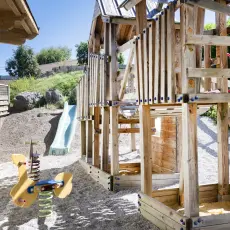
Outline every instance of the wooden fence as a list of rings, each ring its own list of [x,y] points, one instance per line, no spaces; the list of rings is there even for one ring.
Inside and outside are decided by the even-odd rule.
[[[10,99],[10,89],[8,85],[6,85],[0,84],[0,116],[3,116],[8,114],[9,105]]]

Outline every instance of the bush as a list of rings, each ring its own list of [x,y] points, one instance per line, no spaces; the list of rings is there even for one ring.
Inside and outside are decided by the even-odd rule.
[[[72,95],[71,95],[76,86],[79,81],[80,77],[82,76],[82,72],[78,71],[79,72],[73,72],[65,74],[57,74],[51,77],[47,78],[36,79],[34,78],[22,78],[11,82],[10,85],[11,101],[14,101],[13,100],[17,94],[24,92],[38,92],[42,94],[43,95],[45,95],[45,92],[49,89],[58,89],[66,99],[69,101],[70,97],[72,102],[74,96]]]
[[[200,116],[205,116],[211,118],[215,123],[216,125],[217,123],[217,110],[216,106],[212,106],[209,110],[202,115]]]

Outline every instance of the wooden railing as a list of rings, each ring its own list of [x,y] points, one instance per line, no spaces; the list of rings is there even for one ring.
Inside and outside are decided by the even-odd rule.
[[[175,24],[173,19],[175,14],[175,4],[170,4],[169,8],[165,9],[160,16],[150,23],[146,29],[138,36],[134,42],[134,50],[136,62],[136,75],[138,90],[138,95],[137,102],[141,104],[173,103],[175,100],[175,88],[176,74],[175,69],[176,43]]]
[[[9,105],[10,101],[10,89],[8,85],[6,85],[0,84],[0,117],[8,114]]]

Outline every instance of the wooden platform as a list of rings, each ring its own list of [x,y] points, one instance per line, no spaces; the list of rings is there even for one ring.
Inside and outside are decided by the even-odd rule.
[[[200,201],[199,212],[199,216],[194,218],[187,218],[184,214],[184,208],[181,206],[179,206],[179,188],[158,190],[152,192],[152,198],[142,193],[139,194],[139,209],[143,216],[149,220],[161,229],[186,229],[209,229],[213,230],[216,229],[230,229],[230,201],[218,202],[218,184],[214,184],[210,185],[203,185],[199,187],[199,195]]]

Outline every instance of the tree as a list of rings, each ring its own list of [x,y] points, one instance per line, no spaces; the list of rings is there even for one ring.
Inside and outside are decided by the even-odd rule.
[[[123,54],[121,53],[120,53],[117,59],[118,59],[118,63],[121,65],[124,65],[125,59]]]
[[[10,59],[6,61],[6,70],[9,74],[10,76],[15,77],[21,78],[24,77],[29,77],[33,76],[34,77],[38,77],[40,73],[40,72],[36,58],[33,51],[29,46],[22,45],[17,48],[17,49],[13,51],[13,57]]]
[[[76,45],[75,48],[76,46],[76,56],[79,64],[81,65],[88,64],[88,43],[86,42],[81,42],[81,43]]]
[[[70,49],[67,47],[49,47],[51,48],[43,49],[38,53],[36,57],[37,57],[37,62],[38,60],[39,65],[47,64],[64,61],[70,59],[71,55],[71,49]]]
[[[208,23],[204,26],[204,30],[211,30],[216,28],[216,25],[213,23]]]

